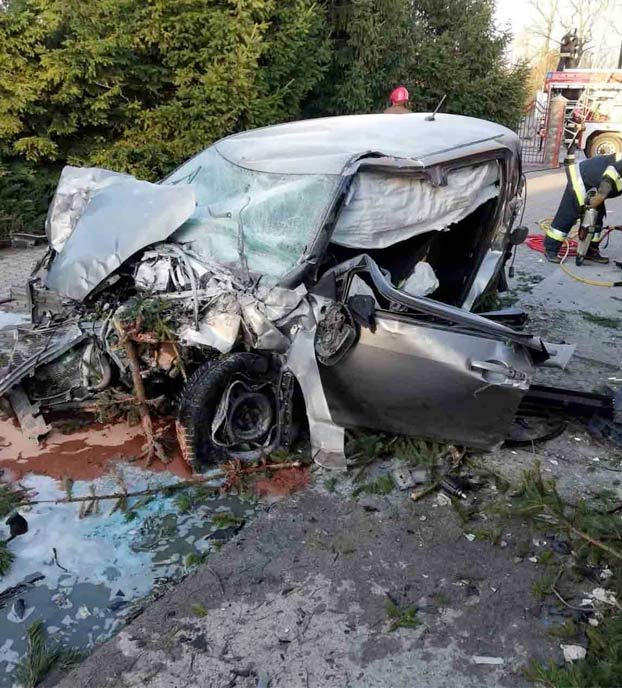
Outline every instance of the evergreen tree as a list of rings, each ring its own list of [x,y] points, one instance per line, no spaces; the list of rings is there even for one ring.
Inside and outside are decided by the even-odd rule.
[[[510,38],[509,34],[497,30],[494,25],[494,0],[332,0],[328,6],[333,55],[328,75],[307,106],[308,114],[331,113],[379,112],[388,105],[388,94],[398,84],[406,85],[410,92],[413,109],[424,111],[433,109],[443,95],[447,94],[444,111],[480,117],[512,126],[516,126],[525,98],[526,69],[520,66],[513,68],[506,64],[505,54]]]
[[[17,156],[32,162],[54,161],[108,166],[153,179],[212,142],[245,126],[268,123],[299,116],[299,103],[321,77],[328,55],[323,33],[323,11],[310,0],[119,0],[20,0],[0,14],[0,93],[0,150],[3,156]]]
[[[511,125],[517,122],[524,99],[525,70],[508,68],[504,58],[509,36],[493,27],[494,0],[325,0],[324,5],[315,0],[11,0],[0,7],[0,235],[15,229],[39,230],[55,176],[64,163],[104,166],[154,181],[218,138],[243,129],[310,116],[382,111],[392,88],[402,82],[410,89],[414,109],[430,110],[446,92],[445,111],[482,117]]]

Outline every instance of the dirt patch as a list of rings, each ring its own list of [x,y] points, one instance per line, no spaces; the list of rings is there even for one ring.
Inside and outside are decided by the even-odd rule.
[[[276,471],[268,477],[258,480],[255,485],[255,489],[257,494],[264,497],[277,496],[287,496],[303,489],[310,483],[310,478],[309,469],[306,465],[299,468],[289,468]]]

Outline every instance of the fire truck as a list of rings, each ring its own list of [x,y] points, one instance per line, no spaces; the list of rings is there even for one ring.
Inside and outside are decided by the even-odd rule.
[[[564,96],[567,100],[564,134],[564,143],[570,149],[575,148],[583,151],[587,157],[616,153],[622,154],[622,69],[599,70],[591,69],[564,69],[566,70],[549,72],[546,77],[544,90],[550,103],[551,99],[558,95]]]

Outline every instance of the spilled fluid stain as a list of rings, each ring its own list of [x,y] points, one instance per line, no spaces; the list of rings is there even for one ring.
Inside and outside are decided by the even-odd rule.
[[[302,466],[298,468],[293,467],[276,471],[267,477],[257,480],[255,484],[254,489],[257,495],[263,497],[280,497],[290,495],[307,487],[310,482],[310,474],[307,466]]]
[[[68,433],[55,428],[41,445],[24,439],[18,427],[11,420],[0,421],[0,476],[3,481],[15,481],[29,490],[35,501],[44,502],[18,509],[28,522],[28,532],[8,543],[15,560],[8,573],[0,578],[0,686],[11,686],[13,669],[25,652],[27,628],[36,620],[43,620],[48,636],[66,646],[89,651],[115,633],[146,603],[155,591],[178,581],[186,575],[192,562],[209,553],[216,542],[207,536],[219,528],[212,523],[213,515],[227,511],[248,521],[253,515],[255,506],[237,496],[225,495],[203,500],[184,513],[175,495],[161,491],[147,498],[131,497],[129,512],[114,508],[116,500],[101,501],[89,516],[81,517],[80,503],[53,503],[67,497],[66,487],[70,482],[72,497],[130,492],[169,486],[191,478],[189,469],[176,452],[167,466],[157,462],[147,470],[138,459],[144,446],[140,426],[92,424]],[[27,587],[3,601],[2,592],[26,582]],[[8,538],[8,527],[0,521],[0,540]]]
[[[111,463],[122,460],[140,463],[140,458],[143,450],[144,438],[140,425],[131,426],[124,422],[105,425],[91,421],[86,429],[76,429],[65,433],[56,427],[39,443],[25,438],[17,424],[12,419],[0,420],[0,470],[9,471],[14,478],[19,478],[31,472],[61,479],[89,480],[103,475]],[[156,471],[166,471],[185,479],[191,477],[191,472],[176,447],[170,449],[170,463],[155,462],[149,469]]]
[[[77,418],[71,425],[58,422],[41,442],[27,440],[13,419],[0,419],[0,481],[15,482],[31,491],[34,500],[43,502],[18,510],[28,520],[28,532],[8,543],[14,560],[9,572],[0,578],[0,688],[13,685],[13,670],[25,654],[28,626],[41,619],[50,638],[66,647],[88,652],[119,630],[148,604],[153,594],[181,580],[197,562],[222,542],[208,536],[221,528],[211,519],[224,511],[249,521],[255,513],[255,504],[234,495],[222,495],[198,502],[187,511],[175,496],[161,491],[146,499],[139,497],[129,499],[130,510],[114,509],[115,501],[102,501],[87,517],[81,517],[80,503],[54,503],[67,497],[67,486],[71,484],[71,496],[104,495],[126,490],[131,492],[161,487],[193,479],[171,434],[168,444],[170,463],[155,462],[147,468],[142,457],[144,439],[140,425],[131,426],[123,422],[104,424]],[[310,480],[307,467],[280,470],[250,479],[247,485],[260,496],[274,499],[304,488]],[[19,593],[3,598],[3,592],[25,583]],[[0,541],[8,538],[8,527],[0,520]]]

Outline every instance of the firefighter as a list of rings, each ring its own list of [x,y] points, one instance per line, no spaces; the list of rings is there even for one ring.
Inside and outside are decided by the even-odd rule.
[[[393,90],[390,95],[391,106],[384,111],[384,114],[408,114],[412,112],[408,106],[409,96],[408,90],[402,85]]]
[[[550,262],[560,263],[558,253],[569,232],[580,217],[586,201],[587,191],[593,188],[598,190],[589,201],[589,207],[599,208],[597,228],[592,240],[592,244],[584,259],[603,264],[609,263],[609,259],[601,255],[599,251],[600,231],[606,211],[604,200],[622,195],[622,154],[611,154],[587,159],[578,164],[569,165],[566,169],[568,180],[559,207],[548,231],[547,229],[544,247],[546,259]]]

